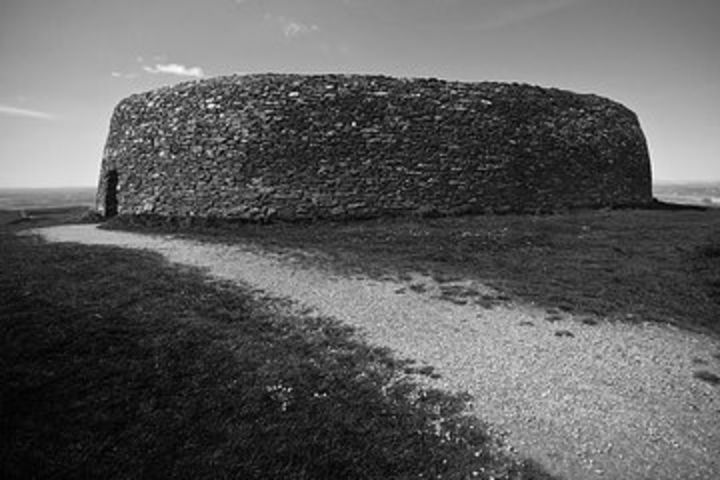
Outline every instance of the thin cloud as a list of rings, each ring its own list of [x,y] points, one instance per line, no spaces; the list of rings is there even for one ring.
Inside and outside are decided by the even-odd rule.
[[[179,64],[171,63],[169,64],[157,64],[154,66],[142,66],[143,70],[152,74],[166,74],[199,78],[205,76],[203,69],[199,67],[189,67]]]
[[[33,110],[14,107],[0,104],[0,115],[2,115],[14,117],[31,118],[46,120],[50,120],[55,119],[55,116],[51,114],[45,112]]]
[[[114,71],[112,73],[111,71],[111,76],[115,78],[132,79],[136,78],[138,75],[134,73],[125,73]]]
[[[286,38],[293,38],[310,34],[319,31],[320,29],[316,24],[305,24],[288,17],[280,15],[277,16],[266,13],[265,18],[266,20],[275,22],[279,24],[283,33]]]
[[[293,21],[289,21],[283,25],[283,32],[286,37],[290,38],[311,33],[319,30],[319,27],[316,25],[307,25],[297,22]]]

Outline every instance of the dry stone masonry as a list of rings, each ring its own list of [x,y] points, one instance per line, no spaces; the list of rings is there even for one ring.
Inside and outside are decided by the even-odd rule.
[[[399,79],[380,76],[269,74],[221,77],[176,85],[132,96],[120,102],[114,112],[103,158],[97,199],[98,209],[108,215],[121,214],[178,217],[212,217],[262,221],[330,218],[339,219],[412,214],[455,214],[475,212],[548,212],[577,207],[642,206],[652,202],[650,163],[645,139],[635,114],[622,105],[600,97],[518,84],[449,82],[433,79]]]

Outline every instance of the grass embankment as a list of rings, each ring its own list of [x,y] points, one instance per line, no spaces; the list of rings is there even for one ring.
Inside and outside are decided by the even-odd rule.
[[[16,236],[0,229],[0,432],[0,478],[215,478],[310,479],[335,478],[480,478],[524,478],[548,478],[534,466],[515,464],[496,450],[483,425],[461,415],[465,399],[435,391],[419,392],[409,382],[395,380],[409,364],[354,340],[350,330],[325,319],[286,318],[232,285],[208,282],[199,272],[167,264],[157,255],[114,248],[42,243],[37,238]]]
[[[519,301],[536,303],[555,312],[561,310],[628,321],[666,322],[686,328],[720,335],[720,209],[703,211],[685,210],[644,210],[590,211],[548,216],[473,216],[431,219],[385,219],[346,223],[192,226],[141,218],[112,220],[110,227],[185,233],[208,241],[235,242],[254,242],[266,248],[297,248],[320,251],[330,257],[331,267],[364,272],[378,276],[388,274],[402,276],[414,271],[428,273],[441,281],[459,277],[477,278]]]

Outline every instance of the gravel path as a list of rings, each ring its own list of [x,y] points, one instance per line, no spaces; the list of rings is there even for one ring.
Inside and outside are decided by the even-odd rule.
[[[270,295],[288,298],[323,315],[331,316],[359,329],[360,334],[369,342],[391,348],[399,356],[432,366],[442,376],[433,385],[453,391],[468,391],[474,398],[474,413],[507,434],[506,441],[521,454],[536,459],[550,471],[569,479],[720,479],[720,387],[694,377],[696,371],[706,371],[720,375],[720,342],[713,338],[663,326],[601,323],[589,326],[568,314],[551,323],[543,310],[513,305],[486,309],[472,301],[472,292],[483,293],[488,288],[470,281],[442,285],[419,275],[409,282],[337,276],[282,255],[268,253],[251,246],[207,244],[169,237],[100,230],[91,225],[53,227],[34,231],[49,240],[139,248],[160,252],[170,261],[207,269],[209,274],[261,290]],[[438,298],[441,290],[465,292],[464,305]]]

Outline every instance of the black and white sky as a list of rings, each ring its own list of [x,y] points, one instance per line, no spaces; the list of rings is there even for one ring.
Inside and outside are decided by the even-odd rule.
[[[94,186],[113,107],[126,95],[173,83],[224,74],[274,72],[321,73],[376,73],[405,77],[430,77],[469,81],[514,81],[603,95],[624,103],[638,114],[651,150],[654,177],[659,180],[720,180],[720,0],[0,0],[0,187]]]

